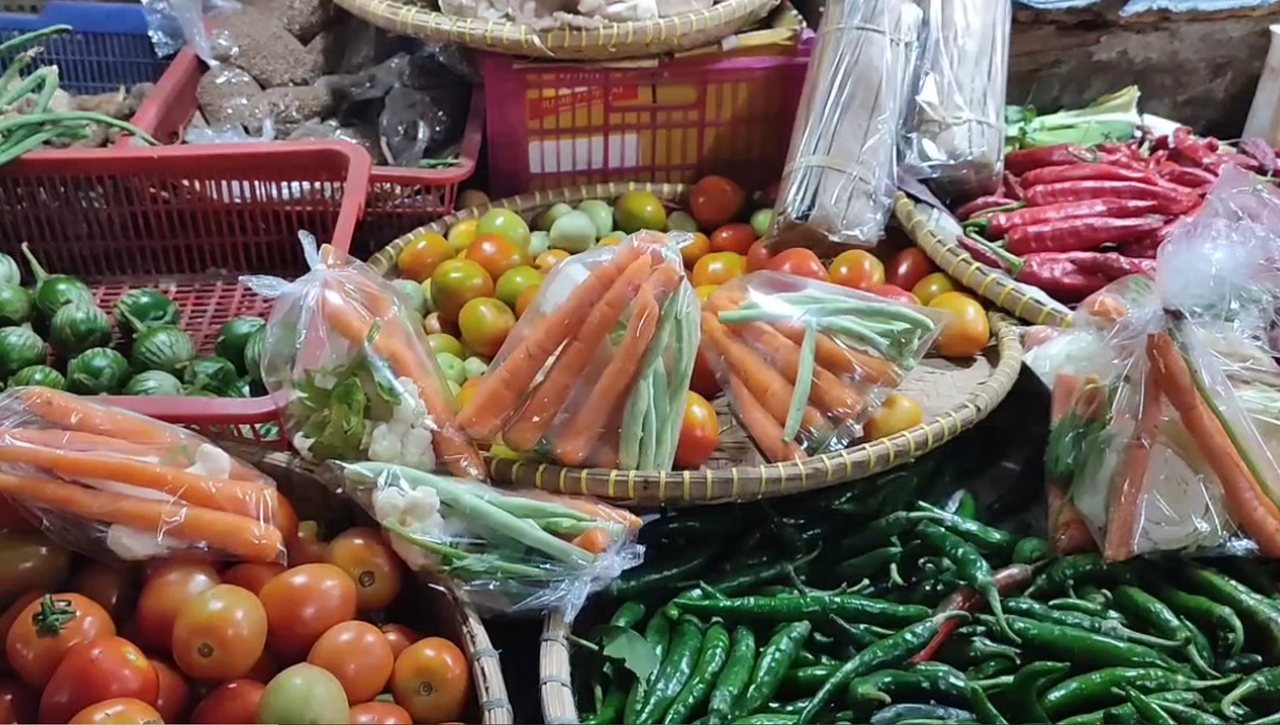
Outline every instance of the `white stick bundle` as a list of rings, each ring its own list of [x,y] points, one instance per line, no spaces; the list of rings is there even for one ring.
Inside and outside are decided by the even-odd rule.
[[[841,244],[872,245],[878,240],[891,207],[896,183],[897,146],[911,94],[918,58],[923,11],[910,0],[830,0],[820,27],[791,142],[776,213],[778,236],[786,246],[793,241],[811,247],[823,239]]]

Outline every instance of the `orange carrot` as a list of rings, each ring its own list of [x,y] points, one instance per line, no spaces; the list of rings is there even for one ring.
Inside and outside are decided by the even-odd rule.
[[[611,538],[607,530],[602,527],[595,527],[588,530],[574,538],[571,543],[588,552],[597,555],[605,552],[611,542]]]
[[[562,350],[556,357],[548,373],[530,394],[520,411],[503,430],[502,438],[507,445],[517,451],[531,451],[550,428],[557,415],[565,406],[574,387],[581,382],[581,378],[613,327],[622,317],[651,272],[649,258],[641,256],[629,266],[592,310],[582,328],[571,333]]]
[[[555,503],[578,511],[601,521],[620,524],[632,531],[637,531],[643,526],[643,521],[638,517],[623,509],[594,501],[590,499],[568,496],[561,496],[554,499]]]
[[[248,561],[269,562],[278,561],[284,553],[282,535],[271,525],[243,516],[211,509],[95,490],[47,478],[14,476],[0,473],[0,493],[29,504],[52,509],[93,521],[117,524],[195,545],[203,545]]]
[[[617,408],[592,450],[588,460],[590,466],[598,468],[614,469],[618,468],[620,461],[619,454],[622,418],[626,405]]]
[[[1179,415],[1183,424],[1216,475],[1224,491],[1228,513],[1257,543],[1263,555],[1269,558],[1280,558],[1280,509],[1263,491],[1219,420],[1201,397],[1186,363],[1172,338],[1167,333],[1161,332],[1151,336],[1147,350],[1151,368],[1158,378],[1158,387]]]
[[[1045,485],[1050,539],[1054,552],[1059,555],[1087,552],[1094,548],[1094,540],[1078,509],[1070,499],[1064,482],[1047,479]],[[1070,414],[1082,386],[1081,378],[1060,372],[1055,379],[1051,396],[1051,422],[1055,424]]]
[[[1155,376],[1149,373],[1144,376],[1139,415],[1126,450],[1122,476],[1118,481],[1113,481],[1109,490],[1104,555],[1108,561],[1121,561],[1137,556],[1137,542],[1148,484],[1147,480],[1151,457],[1162,416],[1161,393]]]
[[[735,413],[756,445],[768,460],[775,462],[803,458],[803,448],[793,441],[784,439],[783,428],[752,394],[747,385],[732,372],[727,377],[729,391],[733,397]]]
[[[901,371],[890,361],[868,354],[839,342],[824,333],[816,336],[816,360],[819,365],[838,375],[883,386],[895,387],[900,384],[903,376]],[[772,326],[797,345],[802,343],[805,333],[804,326],[798,324],[776,323]]]
[[[1089,297],[1083,306],[1086,314],[1099,320],[1113,325],[1127,315],[1127,306],[1124,300],[1111,292],[1101,291]]]
[[[617,247],[615,255],[589,274],[554,312],[536,322],[533,327],[521,335],[515,348],[482,377],[458,417],[459,426],[474,438],[488,441],[497,436],[549,359],[570,335],[581,328],[591,311],[627,268],[644,254],[637,245],[624,244]]]

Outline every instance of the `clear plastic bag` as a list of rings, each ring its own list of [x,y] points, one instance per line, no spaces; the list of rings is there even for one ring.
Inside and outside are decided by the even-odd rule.
[[[173,556],[190,556],[262,562],[284,562],[284,532],[296,531],[297,519],[270,479],[193,432],[57,390],[40,387],[17,387],[0,394],[0,493],[24,509],[56,542],[103,559],[130,561]]]
[[[461,427],[478,440],[500,440],[514,451],[544,456],[568,466],[591,466],[614,469],[668,470],[672,467],[699,338],[698,300],[684,273],[678,246],[682,233],[637,232],[617,245],[597,248],[567,259],[546,280],[528,311],[520,318],[458,417]]]
[[[871,247],[879,240],[891,208],[897,177],[897,150],[919,60],[923,12],[912,0],[834,0],[826,6],[795,123],[775,213],[774,232],[782,246],[819,247],[823,241]]]
[[[259,294],[276,300],[267,323],[262,358],[262,381],[270,393],[285,402],[284,429],[297,451],[311,460],[380,461],[402,464],[423,470],[443,469],[463,477],[485,479],[485,466],[476,448],[456,424],[453,394],[431,351],[420,322],[391,284],[359,261],[327,245],[317,251],[314,237],[302,231],[299,235],[312,271],[292,282],[271,277],[246,276],[241,281]]]
[[[733,412],[766,458],[772,461],[790,460],[844,448],[862,434],[861,424],[926,353],[949,315],[945,312],[906,305],[835,285],[776,272],[756,272],[724,284],[704,302],[702,313],[702,348],[722,388],[727,391]]]
[[[1270,558],[1280,557],[1280,466],[1273,454],[1280,431],[1272,422],[1280,395],[1280,373],[1269,338],[1280,299],[1280,200],[1270,186],[1235,168],[1225,171],[1206,199],[1201,212],[1160,248],[1155,280],[1128,276],[1088,298],[1073,315],[1070,338],[1080,351],[1053,372],[1054,415],[1046,457],[1047,479],[1067,488],[1079,520],[1051,520],[1053,537],[1078,542],[1086,530],[1108,560],[1123,560],[1140,554],[1168,550],[1236,554],[1258,552]]]
[[[360,502],[383,527],[395,552],[414,570],[432,570],[445,575],[471,604],[490,614],[561,609],[570,621],[591,592],[596,591],[642,560],[644,547],[635,541],[642,522],[632,514],[588,499],[528,491],[503,491],[481,483],[432,474],[388,463],[343,464],[340,488]]]

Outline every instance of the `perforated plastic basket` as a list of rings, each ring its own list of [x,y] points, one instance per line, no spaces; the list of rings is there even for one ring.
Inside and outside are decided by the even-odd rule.
[[[24,241],[49,272],[75,275],[93,286],[99,306],[109,311],[111,303],[130,288],[158,287],[181,307],[183,328],[191,335],[200,354],[211,354],[220,325],[237,315],[267,316],[270,304],[237,284],[239,274],[252,273],[294,277],[307,271],[296,232],[311,230],[319,240],[347,250],[367,192],[370,160],[363,148],[339,142],[302,142],[285,145],[246,144],[209,147],[116,148],[107,153],[61,151],[32,153],[0,169],[0,250],[18,258]],[[232,399],[117,396],[109,402],[155,417],[219,435],[261,439],[263,444],[285,449],[288,443],[258,424],[278,422],[278,405],[270,398]]]

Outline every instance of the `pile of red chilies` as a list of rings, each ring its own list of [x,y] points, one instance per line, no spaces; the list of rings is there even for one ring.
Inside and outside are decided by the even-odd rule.
[[[1126,143],[1109,143],[1090,149],[1070,144],[1010,152],[1005,159],[1006,170],[1001,193],[972,200],[956,211],[969,236],[960,240],[980,263],[1003,269],[1020,282],[1036,286],[1063,303],[1078,302],[1117,278],[1138,273],[1153,274],[1157,249],[1169,238],[1174,223],[1195,213],[1223,167],[1231,163],[1257,173],[1270,173],[1276,168],[1276,152],[1264,143],[1251,141],[1241,144],[1241,152],[1227,152],[1215,138],[1199,139],[1185,126],[1167,136],[1138,138]]]

